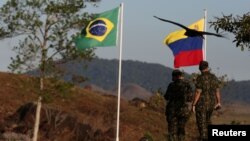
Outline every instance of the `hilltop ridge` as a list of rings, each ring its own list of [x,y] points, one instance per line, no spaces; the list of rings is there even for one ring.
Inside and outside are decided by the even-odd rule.
[[[159,64],[136,61],[130,60],[124,60],[122,63],[122,82],[121,80],[122,85],[131,84],[129,83],[135,84],[150,92],[155,92],[159,90],[163,93],[165,92],[168,85],[171,81],[171,74],[173,69]],[[89,79],[85,83],[81,83],[80,85],[93,84],[97,86],[106,90],[112,91],[117,88],[118,80],[118,60],[113,59],[109,60],[110,59],[103,59],[97,58],[90,62],[86,64],[89,66],[86,68],[82,67],[87,63],[83,61],[74,61],[62,64],[62,68],[67,71],[69,75],[65,76],[63,80],[71,81],[72,76],[69,74],[73,74],[86,77]],[[227,84],[221,91],[222,95],[222,99],[226,102],[238,101],[248,103],[250,102],[250,81],[238,81],[230,80]],[[190,77],[191,74],[185,73],[186,78]]]

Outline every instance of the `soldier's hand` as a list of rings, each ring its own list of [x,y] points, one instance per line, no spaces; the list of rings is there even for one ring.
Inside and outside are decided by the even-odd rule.
[[[195,113],[195,105],[192,105],[192,112]]]
[[[217,103],[214,108],[216,110],[222,109],[221,108],[221,104],[219,103]]]

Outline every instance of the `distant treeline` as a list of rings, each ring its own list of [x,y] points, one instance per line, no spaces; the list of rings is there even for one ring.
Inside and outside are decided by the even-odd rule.
[[[114,59],[111,60],[107,59],[101,59],[95,58],[91,62],[79,61],[73,61],[66,63],[61,66],[67,72],[63,79],[67,81],[72,81],[72,77],[82,76],[87,78],[87,81],[79,84],[83,86],[90,83],[98,86],[104,89],[108,90],[112,90],[117,88],[118,82],[118,60]],[[122,61],[122,84],[133,83],[137,84],[142,87],[148,90],[148,91],[155,92],[159,90],[164,93],[168,84],[171,82],[171,74],[173,69],[159,64],[143,62],[130,60]],[[250,102],[250,81],[237,81],[231,80],[222,90],[222,97],[224,101],[235,101]],[[190,74],[186,74],[186,76],[190,76]],[[37,73],[32,72],[33,75]]]

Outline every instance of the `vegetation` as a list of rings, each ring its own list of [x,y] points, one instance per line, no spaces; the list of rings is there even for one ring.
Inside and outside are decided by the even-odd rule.
[[[1,26],[0,35],[1,39],[11,38],[20,41],[13,49],[17,54],[15,58],[11,58],[12,62],[9,66],[9,69],[13,72],[21,73],[39,67],[41,79],[47,76],[56,76],[62,72],[62,70],[58,68],[58,64],[68,60],[80,58],[86,60],[90,60],[94,55],[93,49],[87,49],[83,51],[77,50],[74,44],[73,39],[90,19],[90,15],[87,13],[82,11],[86,6],[83,0],[70,0],[72,1],[64,0],[60,1],[48,0],[8,0],[0,9],[1,16],[0,17]]]
[[[38,73],[43,79],[47,76],[56,76],[65,70],[81,76],[80,78],[75,76],[65,77],[65,81],[71,78],[76,78],[70,81],[76,82],[86,81],[84,77],[87,73],[90,77],[90,81],[105,88],[115,88],[117,79],[117,60],[95,60],[91,65],[90,70],[83,71],[82,67],[76,71],[67,69],[72,67],[72,61],[79,58],[83,59],[81,66],[85,66],[86,60],[89,61],[95,56],[93,49],[88,49],[81,51],[76,50],[72,40],[79,33],[75,33],[90,19],[89,13],[81,13],[81,9],[85,7],[83,0],[63,0],[59,1],[47,0],[9,0],[4,6],[0,8],[0,39],[12,38],[19,39],[19,44],[13,48],[17,53],[16,58],[11,58],[12,62],[9,67],[14,72],[19,73],[39,67]],[[92,91],[77,87],[69,83],[55,79],[45,79],[47,87],[43,89],[43,85],[38,86],[39,81],[37,78],[33,78],[22,75],[6,74],[0,73],[0,79],[1,92],[0,101],[3,105],[0,109],[0,122],[1,136],[5,131],[12,132],[20,132],[26,138],[32,137],[33,123],[35,114],[34,109],[30,111],[32,116],[27,116],[27,112],[21,114],[21,118],[17,119],[16,110],[25,103],[32,101],[39,94],[43,94],[46,106],[56,108],[54,109],[45,109],[46,115],[42,115],[43,117],[41,124],[41,134],[40,138],[44,140],[73,140],[80,139],[80,132],[85,131],[89,140],[99,138],[100,141],[109,141],[115,138],[114,134],[116,117],[116,110],[114,106],[117,100],[114,96],[100,95]],[[149,107],[145,107],[143,110],[132,105],[126,100],[121,100],[121,135],[120,139],[136,141],[144,137],[148,140],[153,141],[165,140],[167,131],[164,110],[165,102],[162,96],[166,87],[171,80],[171,75],[172,69],[156,64],[151,64],[134,61],[125,61],[124,65],[123,82],[132,82],[144,87],[151,91],[160,91],[149,99]],[[240,101],[250,102],[249,95],[249,82],[240,82],[230,81],[226,87],[224,97]],[[235,41],[237,46],[243,47],[249,47],[249,36],[245,31],[237,30],[233,31],[238,27],[224,27],[218,22],[215,28],[217,32],[221,29],[231,32],[237,35]],[[188,134],[188,140],[195,140],[197,133],[195,126],[194,118],[190,118]],[[240,117],[231,115],[226,119],[233,124],[241,124],[241,119],[235,119],[231,117]],[[245,113],[241,117],[245,123],[250,123],[249,118],[249,113]],[[225,123],[225,118],[218,117],[217,123]],[[241,17],[240,21],[249,21],[247,17]],[[223,87],[224,85],[225,76],[221,77]],[[87,1],[97,2],[101,0],[88,0]],[[242,29],[249,29],[248,25]],[[236,111],[242,111],[242,108]],[[229,114],[235,114],[234,111]]]
[[[77,87],[74,87],[68,91],[69,96],[67,97],[60,95],[61,91],[52,86],[53,80],[48,80],[47,83],[49,87],[48,95],[50,95],[50,100],[53,102],[43,103],[43,108],[50,107],[48,110],[41,109],[41,125],[39,131],[39,140],[60,140],[62,141],[75,140],[71,138],[65,138],[70,136],[72,137],[77,136],[72,132],[76,129],[69,130],[76,125],[77,129],[79,123],[90,125],[91,130],[86,131],[88,134],[85,136],[90,136],[92,139],[97,138],[96,135],[98,132],[101,139],[94,141],[110,141],[115,139],[116,113],[117,98],[113,96],[103,95],[93,92],[89,90]],[[1,82],[0,83],[1,90],[0,101],[4,106],[0,109],[0,123],[1,135],[5,131],[20,133],[29,137],[32,137],[33,124],[35,113],[34,109],[24,113],[23,112],[22,119],[17,119],[18,115],[15,115],[16,110],[21,106],[34,100],[34,97],[37,97],[36,93],[40,91],[37,83],[32,83],[38,79],[36,78],[20,75],[8,74],[0,73]],[[129,140],[138,141],[145,133],[149,133],[153,137],[155,141],[162,140],[159,138],[164,138],[161,132],[166,130],[165,123],[164,115],[150,109],[146,109],[142,111],[137,106],[130,105],[128,101],[121,100],[120,127],[121,134],[120,135],[120,140]],[[3,128],[13,123],[17,125],[10,128]],[[77,123],[72,123],[72,119],[68,117],[73,117],[77,119]],[[85,135],[85,131],[83,128],[80,132]],[[107,136],[111,138],[109,140],[104,138]],[[9,121],[3,119],[14,119]],[[25,113],[29,113],[29,115],[25,115]],[[55,131],[55,123],[57,127]],[[54,118],[57,122],[54,123]],[[56,113],[52,112],[56,110]],[[21,130],[14,130],[19,129]]]
[[[165,112],[165,108],[166,102],[163,96],[164,95],[162,95],[159,93],[155,93],[155,94],[151,96],[148,103],[149,103],[149,107],[153,109],[155,110],[153,111],[157,111],[164,114]]]
[[[88,89],[84,89],[79,87],[73,87],[67,92],[67,96],[61,95],[61,90],[50,84],[55,82],[47,79],[46,84],[48,84],[48,94],[50,97],[51,102],[45,103],[44,102],[41,114],[41,125],[39,131],[39,140],[45,140],[49,141],[54,140],[66,141],[79,139],[88,138],[93,141],[110,141],[115,139],[116,113],[117,97],[94,92]],[[38,83],[33,82],[39,82],[38,78],[23,75],[19,75],[7,73],[0,73],[0,102],[2,105],[0,108],[0,123],[1,135],[17,135],[21,138],[29,138],[32,136],[33,124],[35,113],[35,107],[32,109],[17,115],[20,108],[31,102],[38,97],[37,93],[40,91]],[[166,140],[167,130],[167,126],[165,114],[156,108],[155,109],[149,106],[142,109],[129,103],[129,102],[121,98],[120,123],[120,140],[125,140],[138,141],[141,139],[146,139],[156,141],[161,141]],[[249,124],[250,122],[249,104],[237,103],[225,103],[220,111],[215,111],[212,121],[216,124]],[[195,116],[193,113],[187,125],[187,141],[191,141],[196,140],[198,136],[198,132],[195,121]],[[162,102],[158,103],[161,98],[156,95],[151,96],[152,102],[156,102],[154,106],[159,108],[165,105]],[[68,84],[61,81],[61,85],[67,86]],[[233,85],[238,85],[235,81]]]
[[[234,16],[232,14],[230,15],[224,15],[221,17],[215,17],[215,20],[210,22],[209,21],[211,27],[215,27],[214,28],[217,32],[217,33],[221,30],[231,33],[235,35],[235,39],[232,41],[236,43],[236,47],[240,47],[242,51],[246,48],[250,50],[250,12],[246,13],[241,16],[238,15]]]
[[[123,61],[122,72],[122,84],[134,83],[152,92],[156,92],[160,87],[163,93],[171,79],[172,68],[165,67],[159,64],[156,64],[136,61],[129,60]],[[87,63],[88,67],[87,69],[78,66],[83,66],[85,63],[85,61],[71,61],[61,65],[60,67],[64,69],[68,74],[64,78],[65,81],[71,81],[71,74],[75,74],[79,76],[88,76],[88,81],[79,84],[84,86],[84,84],[91,83],[103,88],[107,90],[112,90],[117,87],[118,69],[118,60],[112,59],[113,60],[101,59],[96,58],[91,61],[91,63]],[[34,72],[29,72],[29,74],[37,75],[39,73],[36,71]]]
[[[167,86],[171,81],[171,77],[172,69],[161,65],[136,61],[126,60],[128,61],[123,61],[123,65],[122,84],[133,83],[138,84],[149,91],[153,92],[158,92],[164,94]],[[93,59],[91,63],[89,63],[87,69],[73,69],[75,68],[80,68],[77,66],[81,66],[83,62],[78,62],[72,61],[62,65],[62,67],[71,73],[74,73],[81,76],[88,76],[89,81],[82,83],[81,82],[81,86],[88,83],[94,84],[107,90],[114,90],[117,86],[118,60],[97,59]],[[227,75],[221,75],[223,76],[218,76],[221,81],[222,91],[221,89],[222,96],[222,100],[228,102],[237,100],[243,102],[250,102],[250,95],[249,97],[250,86],[249,88],[250,81],[240,81],[228,80]],[[184,74],[189,79],[193,78],[192,74]],[[64,78],[66,81],[70,81],[70,75]],[[66,69],[71,67],[72,69]]]
[[[51,0],[8,0],[0,9],[0,21],[1,25],[0,30],[0,39],[13,38],[19,40],[19,44],[12,49],[17,52],[16,58],[11,58],[12,61],[8,68],[13,72],[21,73],[35,68],[39,68],[40,84],[40,89],[46,99],[50,99],[44,90],[44,81],[47,76],[54,77],[64,72],[57,66],[62,62],[80,58],[89,61],[94,57],[94,49],[87,49],[79,51],[75,46],[73,40],[76,36],[80,34],[81,29],[90,19],[89,14],[82,12],[82,9],[86,7],[83,0],[70,0],[72,1],[64,0],[57,1]],[[37,140],[37,133],[39,125],[39,116],[36,116],[34,131],[34,140]],[[39,97],[38,102],[37,111],[40,111],[42,97]],[[61,89],[61,87],[57,87],[57,89]],[[40,116],[40,113],[36,114]]]

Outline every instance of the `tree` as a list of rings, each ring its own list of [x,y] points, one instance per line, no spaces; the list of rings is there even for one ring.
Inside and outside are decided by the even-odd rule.
[[[246,48],[250,49],[250,13],[247,13],[242,16],[240,16],[238,15],[234,17],[232,14],[227,16],[223,14],[223,16],[221,17],[215,17],[215,21],[213,21],[209,22],[211,27],[215,27],[214,28],[218,34],[219,30],[223,30],[227,32],[231,33],[235,35],[235,39],[232,41],[236,43],[236,47],[240,47],[243,52],[245,48]]]
[[[0,29],[0,39],[9,38],[19,38],[19,44],[12,49],[17,52],[16,58],[11,58],[12,62],[9,66],[9,69],[13,72],[21,73],[38,67],[40,71],[40,76],[41,84],[40,82],[41,91],[43,88],[43,80],[46,75],[55,76],[60,72],[63,71],[59,69],[58,64],[73,59],[81,58],[90,61],[95,55],[92,48],[81,51],[77,50],[74,45],[73,38],[77,35],[75,30],[79,31],[91,18],[89,14],[81,12],[82,9],[86,7],[83,0],[70,0],[72,1],[64,0],[57,1],[51,0],[10,0],[0,8],[0,21],[2,26]]]
[[[67,61],[74,59],[81,58],[90,61],[95,56],[94,49],[88,49],[81,51],[77,50],[74,45],[73,38],[78,35],[80,30],[92,17],[87,13],[83,13],[82,9],[86,7],[84,0],[12,0],[8,0],[0,9],[0,21],[1,25],[0,30],[0,39],[13,38],[18,39],[20,43],[12,49],[17,52],[16,58],[11,58],[12,62],[9,66],[9,69],[13,72],[21,73],[38,67],[40,71],[40,90],[43,91],[44,87],[44,79],[46,75],[54,76],[54,73],[58,65],[61,61]],[[38,130],[39,120],[41,100],[41,97],[39,97],[37,109],[35,129],[33,141],[37,139],[36,135]],[[98,2],[101,0],[87,0],[90,2]]]

